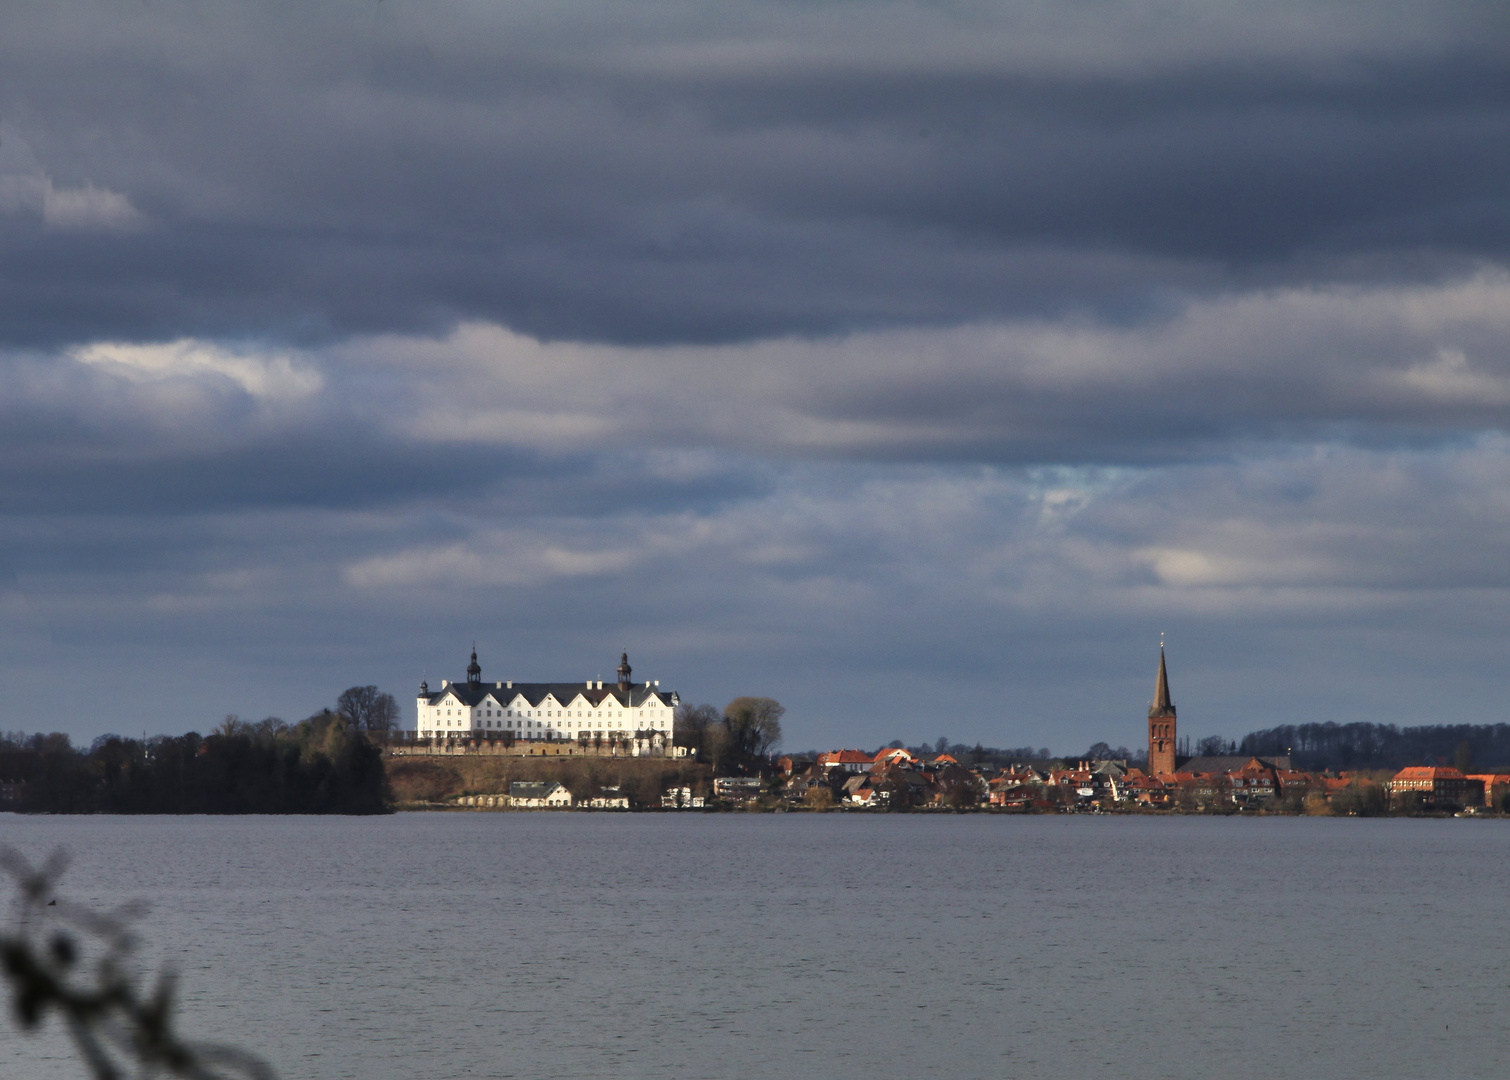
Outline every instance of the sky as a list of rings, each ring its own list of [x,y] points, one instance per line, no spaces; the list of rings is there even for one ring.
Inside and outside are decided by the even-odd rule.
[[[788,749],[947,740],[1074,751],[1142,742],[1162,634],[1183,734],[1232,736],[1286,722],[1500,723],[1510,714],[1510,8],[1499,1],[759,2],[109,2],[13,0],[0,25],[0,729],[96,735],[207,731],[225,716],[303,718],[352,685],[378,684],[411,710],[420,679],[461,678],[474,640],[486,679],[611,678],[619,656],[693,704],[758,693],[783,702]]]

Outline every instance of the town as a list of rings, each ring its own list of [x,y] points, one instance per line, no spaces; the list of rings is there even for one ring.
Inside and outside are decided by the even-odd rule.
[[[1473,814],[1510,811],[1510,771],[1467,772],[1441,761],[1396,769],[1296,769],[1289,753],[1182,753],[1163,646],[1148,714],[1146,756],[1116,755],[1101,743],[1102,754],[1068,761],[1050,759],[1047,750],[1015,760],[985,749],[905,747],[898,741],[878,750],[838,749],[809,755],[768,752],[780,739],[781,707],[770,699],[738,698],[721,716],[709,706],[689,707],[652,679],[637,687],[625,655],[617,684],[483,683],[474,649],[465,685],[446,682],[437,694],[422,686],[415,732],[389,745],[391,757],[469,758],[503,756],[570,766],[570,759],[667,757],[682,759],[677,779],[654,795],[641,779],[633,798],[623,782],[597,786],[570,768],[554,780],[513,778],[410,804],[486,810],[714,810],[718,809],[1058,813],[1165,812],[1331,814]]]
[[[894,740],[881,748],[781,753],[783,706],[770,697],[738,696],[721,709],[689,703],[654,679],[634,681],[628,656],[621,654],[615,683],[594,678],[573,682],[485,681],[474,647],[464,681],[420,686],[413,728],[398,725],[398,701],[374,686],[350,687],[328,708],[292,725],[272,717],[252,723],[229,715],[209,733],[134,739],[108,734],[79,749],[63,733],[0,735],[0,809],[53,813],[386,813],[394,810],[895,812],[1393,815],[1498,815],[1510,812],[1510,766],[1474,770],[1471,761],[1510,762],[1510,725],[1438,725],[1403,729],[1378,724],[1306,724],[1251,733],[1239,744],[1218,738],[1182,739],[1161,646],[1144,752],[1096,743],[1080,754],[1055,758],[1047,748],[998,749],[938,741],[930,747]]]

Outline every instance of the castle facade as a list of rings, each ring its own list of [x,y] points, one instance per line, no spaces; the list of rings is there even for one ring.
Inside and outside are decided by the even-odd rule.
[[[658,679],[635,685],[626,653],[620,660],[617,683],[605,686],[602,680],[567,683],[484,682],[474,648],[464,684],[443,680],[439,690],[432,692],[423,681],[416,702],[416,734],[420,739],[558,743],[570,741],[587,748],[611,747],[634,756],[667,756],[673,744],[673,715],[679,699],[675,691],[660,691]]]

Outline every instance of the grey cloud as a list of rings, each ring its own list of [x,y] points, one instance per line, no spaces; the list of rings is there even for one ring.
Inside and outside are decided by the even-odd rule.
[[[652,6],[607,18],[598,6],[370,9],[268,4],[212,13],[174,6],[127,12],[111,6],[28,9],[0,47],[0,169],[31,169],[62,189],[116,194],[151,224],[128,234],[60,236],[26,213],[0,216],[0,314],[10,341],[42,344],[102,337],[270,336],[309,341],[380,330],[432,331],[475,317],[547,337],[625,341],[709,341],[1066,311],[1139,312],[1171,289],[1207,289],[1317,275],[1397,276],[1402,245],[1433,275],[1464,257],[1507,255],[1505,38],[1483,6],[1338,6],[1256,11],[1199,5],[1155,28],[1137,6],[1102,5],[961,10],[899,5],[879,13],[812,5]]]
[[[989,461],[1004,464],[1151,464],[1223,457],[1270,443],[1451,441],[1510,426],[1510,276],[1487,267],[1475,275],[1441,285],[1280,289],[1201,300],[1137,324],[1034,320],[706,346],[650,347],[540,342],[488,324],[468,324],[441,337],[385,335],[303,350],[182,340],[148,347],[95,342],[60,355],[15,354],[0,369],[0,488],[16,503],[62,511],[77,507],[173,512],[285,505],[365,507],[420,497],[481,499],[493,506],[699,506],[762,489],[760,460]],[[742,458],[737,471],[715,464],[701,475],[688,461]]]
[[[10,632],[25,639],[2,663],[10,677],[62,668],[86,655],[93,670],[166,664],[207,677],[179,682],[172,703],[150,693],[120,701],[123,724],[180,727],[209,722],[228,709],[250,714],[312,710],[345,684],[374,680],[404,692],[422,671],[448,675],[468,641],[480,638],[489,671],[585,677],[625,645],[648,670],[696,699],[769,691],[792,706],[794,742],[869,744],[935,720],[941,679],[949,684],[951,735],[1000,743],[1043,742],[1066,749],[1099,737],[1134,742],[1158,628],[1176,644],[1182,711],[1195,731],[1239,733],[1270,718],[1408,720],[1449,691],[1456,716],[1489,718],[1503,695],[1498,665],[1473,665],[1486,639],[1502,632],[1510,503],[1493,495],[1510,480],[1510,449],[1500,437],[1429,451],[1293,450],[1233,463],[1143,470],[787,467],[774,488],[717,505],[499,514],[496,507],[422,499],[361,512],[309,509],[174,518],[106,516],[4,520],[6,549],[22,553],[15,583],[1,596]],[[1407,671],[1399,661],[1412,653],[1441,666],[1439,677]],[[75,699],[68,679],[55,680],[60,709]],[[27,553],[44,546],[52,555],[39,565]]]

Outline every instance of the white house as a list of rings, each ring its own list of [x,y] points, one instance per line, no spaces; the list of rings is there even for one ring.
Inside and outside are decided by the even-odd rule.
[[[658,679],[636,685],[625,653],[617,670],[618,682],[605,687],[602,680],[588,680],[578,683],[524,683],[511,680],[484,683],[474,648],[464,684],[443,680],[439,691],[432,692],[423,681],[417,699],[416,733],[420,739],[501,739],[526,742],[575,742],[584,747],[617,748],[632,756],[664,756],[673,752],[673,713],[680,700],[674,691],[660,692]]]
[[[515,782],[510,785],[509,803],[512,807],[527,808],[569,808],[572,804],[572,795],[561,783],[529,782]]]

